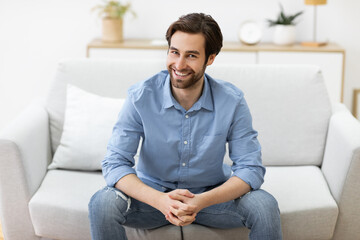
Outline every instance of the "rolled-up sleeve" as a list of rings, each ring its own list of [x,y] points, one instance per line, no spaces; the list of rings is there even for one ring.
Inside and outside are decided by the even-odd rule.
[[[134,168],[135,162],[134,157],[136,154],[139,143],[140,137],[143,136],[143,126],[141,120],[132,100],[133,98],[130,92],[118,116],[118,119],[113,129],[111,138],[108,143],[106,156],[102,162],[102,171],[107,185],[112,187],[123,177],[129,174],[137,174]]]
[[[258,134],[252,127],[252,118],[247,104],[243,96],[242,96],[234,112],[233,121],[228,134],[229,154],[230,158],[233,162],[232,168],[233,176],[237,176],[248,184],[254,190],[259,189],[264,181],[265,168],[262,164],[261,153],[261,147],[257,138]]]

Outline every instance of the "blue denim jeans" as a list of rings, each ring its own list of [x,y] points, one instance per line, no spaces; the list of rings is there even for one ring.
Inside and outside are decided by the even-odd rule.
[[[263,190],[256,190],[244,195],[241,198],[227,202],[211,206],[202,210],[197,214],[196,219],[193,223],[211,227],[225,229],[229,228],[246,227],[251,230],[249,236],[250,240],[278,240],[282,239],[280,216],[277,202],[273,196]],[[92,240],[104,240],[127,239],[124,226],[145,229],[151,229],[170,224],[162,213],[156,209],[146,204],[129,197],[116,188],[106,187],[94,194],[89,203],[89,215]]]

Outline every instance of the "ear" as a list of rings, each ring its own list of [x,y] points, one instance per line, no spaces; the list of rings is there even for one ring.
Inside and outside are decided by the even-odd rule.
[[[216,56],[216,54],[211,54],[208,58],[207,65],[206,63],[207,66],[211,65],[214,61]]]

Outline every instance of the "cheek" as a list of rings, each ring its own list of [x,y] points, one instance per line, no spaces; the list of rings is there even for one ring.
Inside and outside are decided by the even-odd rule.
[[[174,62],[171,56],[167,55],[166,64],[167,68],[169,68],[172,64],[173,66]]]
[[[189,65],[190,68],[195,72],[201,72],[203,69],[202,65],[198,64],[192,64],[194,65]]]

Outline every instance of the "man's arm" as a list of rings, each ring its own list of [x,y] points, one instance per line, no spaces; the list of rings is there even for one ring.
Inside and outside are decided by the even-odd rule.
[[[193,211],[186,217],[181,220],[171,214],[169,208],[182,209],[186,211],[191,207],[184,204],[177,200],[173,200],[168,197],[168,194],[163,193],[152,188],[143,183],[136,175],[136,171],[133,167],[135,163],[134,159],[138,146],[140,138],[143,134],[143,130],[142,121],[132,102],[131,97],[132,95],[129,91],[129,96],[126,100],[121,111],[117,122],[114,127],[112,135],[108,144],[106,157],[102,162],[102,169],[104,177],[108,186],[117,188],[129,196],[156,208],[161,211],[170,222],[174,224],[183,226],[191,223],[194,219],[195,215],[192,215]],[[182,191],[182,195],[189,197],[194,196],[188,191]]]
[[[172,194],[180,195],[189,199],[193,198],[195,195],[186,190],[175,190],[169,193],[164,193],[156,190],[143,183],[135,174],[130,174],[125,176],[118,181],[115,186],[117,188],[129,196],[147,204],[157,209],[162,212],[168,221],[175,225],[180,226],[185,226],[192,223],[195,219],[196,214],[195,211],[195,207],[185,204],[178,200],[169,198],[169,195]],[[180,219],[171,212],[171,209],[178,209],[187,214]]]
[[[257,138],[257,133],[252,126],[252,118],[245,99],[242,97],[238,103],[235,111],[234,112],[233,120],[227,138],[229,145],[229,153],[233,163],[232,168],[233,172],[233,176],[220,186],[209,191],[197,195],[193,198],[189,199],[183,196],[171,194],[171,197],[196,207],[197,212],[206,207],[216,204],[225,202],[236,199],[250,191],[252,189],[257,189],[261,186],[265,172],[261,159],[261,148]],[[180,210],[172,209],[173,213],[178,216],[182,216],[184,213]]]
[[[174,192],[170,193],[170,196],[172,199],[181,201],[195,208],[194,212],[197,213],[204,208],[217,204],[233,200],[242,196],[250,191],[251,187],[241,179],[235,176],[233,176],[224,183],[218,187],[206,192],[199,194],[195,194],[194,198],[189,198],[178,193]],[[181,210],[176,208],[171,209],[174,215],[179,216],[180,220],[183,215],[189,214]]]
[[[225,202],[236,199],[242,196],[247,193],[251,190],[251,187],[245,182],[241,179],[235,176],[233,176],[224,183],[218,187],[215,188],[211,190],[200,194],[200,198],[206,207],[217,204]]]

